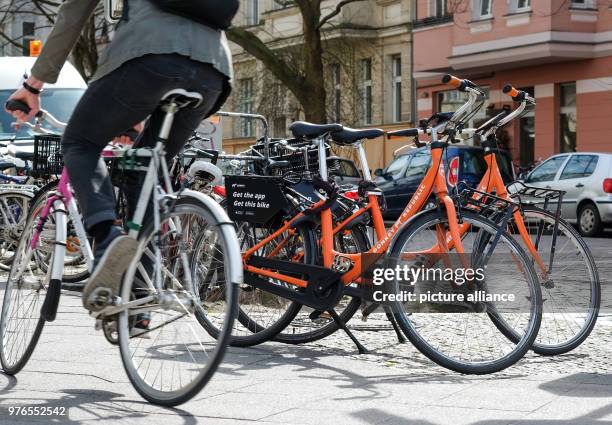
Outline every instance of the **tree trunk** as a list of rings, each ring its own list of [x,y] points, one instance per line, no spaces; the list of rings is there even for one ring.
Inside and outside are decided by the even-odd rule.
[[[305,60],[304,67],[304,95],[298,99],[304,108],[306,120],[315,123],[327,123],[325,79],[323,61],[323,50],[319,25],[321,15],[320,4],[320,0],[308,0],[301,3],[300,7],[303,18],[303,34],[304,32],[303,56]]]

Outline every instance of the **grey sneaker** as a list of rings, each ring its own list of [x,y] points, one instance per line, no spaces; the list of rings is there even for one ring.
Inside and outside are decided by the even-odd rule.
[[[138,244],[137,240],[129,237],[116,228],[112,228],[107,238],[95,248],[94,270],[83,290],[82,301],[85,308],[90,311],[100,311],[111,302],[113,298],[119,294],[121,286],[123,275],[129,266],[137,249]]]

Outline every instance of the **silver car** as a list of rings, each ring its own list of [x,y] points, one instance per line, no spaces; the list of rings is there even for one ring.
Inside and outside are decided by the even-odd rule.
[[[576,224],[582,236],[595,236],[601,232],[604,226],[612,224],[612,154],[600,153],[584,153],[568,153],[555,155],[543,162],[528,174],[524,181],[527,185],[532,186],[562,190],[566,192],[563,198],[562,209],[562,216],[571,223]]]

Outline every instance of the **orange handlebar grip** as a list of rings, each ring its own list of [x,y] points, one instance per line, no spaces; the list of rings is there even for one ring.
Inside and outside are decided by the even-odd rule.
[[[462,80],[456,77],[449,74],[448,74],[443,77],[442,82],[451,86],[455,88],[459,88],[462,84]]]
[[[509,96],[513,98],[518,96],[520,92],[515,88],[511,85],[507,84],[503,89],[503,92]]]

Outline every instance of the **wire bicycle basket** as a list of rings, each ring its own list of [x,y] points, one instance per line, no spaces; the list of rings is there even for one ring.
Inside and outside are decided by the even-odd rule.
[[[63,171],[64,164],[60,148],[61,140],[61,136],[57,135],[36,135],[34,139],[34,154],[32,164],[32,169],[31,173],[32,177],[46,179],[59,175]]]
[[[303,176],[310,173],[314,174],[318,174],[319,170],[319,163],[318,148],[315,146],[310,146],[312,141],[297,139],[273,139],[269,141],[267,148],[270,160],[275,161],[288,161],[290,165],[279,170],[280,174],[294,173]],[[258,154],[265,155],[265,144],[260,142],[252,146],[251,149]],[[264,169],[265,163],[256,165],[255,170],[258,173],[265,174]],[[326,144],[326,157],[330,156],[330,147]],[[305,147],[309,148],[305,151],[295,151],[294,149],[300,149]],[[286,141],[286,144],[280,143]]]

